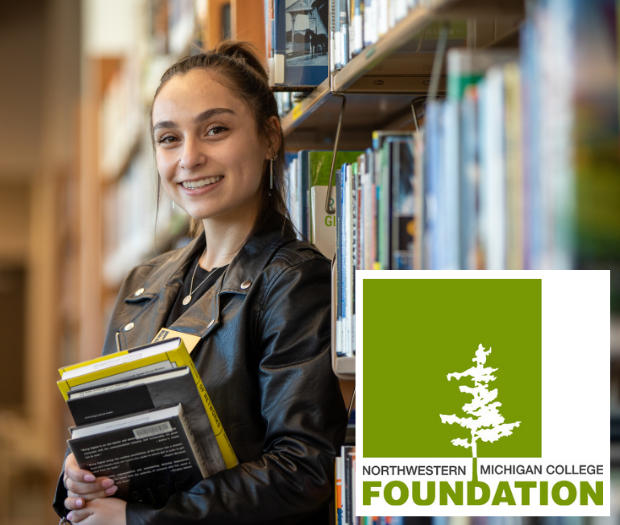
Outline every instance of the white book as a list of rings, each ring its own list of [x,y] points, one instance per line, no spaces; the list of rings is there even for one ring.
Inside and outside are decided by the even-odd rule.
[[[311,186],[310,193],[311,231],[311,240],[326,258],[333,259],[336,251],[336,216],[325,211],[325,201],[327,196],[328,186],[320,185]],[[334,197],[333,192],[331,201],[333,207]]]
[[[481,163],[481,206],[483,239],[485,240],[486,262],[486,269],[500,270],[506,268],[506,219],[505,215],[506,205],[506,196],[505,192],[506,180],[505,147],[504,130],[503,73],[501,67],[493,67],[487,73],[484,84],[484,90],[485,96],[481,99],[482,109],[481,135],[483,143]]]

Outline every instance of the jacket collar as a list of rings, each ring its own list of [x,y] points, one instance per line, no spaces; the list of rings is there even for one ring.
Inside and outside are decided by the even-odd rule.
[[[228,293],[246,295],[255,281],[279,248],[295,239],[295,235],[291,222],[275,212],[268,212],[260,221],[240,251],[231,262],[221,277],[168,328],[174,330],[192,334],[203,338],[217,328],[220,323],[220,295]],[[152,278],[143,284],[144,290],[141,296],[146,299],[159,296],[158,306],[152,313],[156,318],[155,323],[163,323],[169,305],[173,302],[182,284],[183,277],[188,267],[205,248],[205,235],[199,235],[183,248],[170,254],[169,259],[154,271]],[[124,300],[131,302],[136,299],[131,295]]]
[[[292,241],[296,238],[292,225],[289,220],[276,212],[270,211],[264,216],[239,252],[230,263],[227,270],[219,281],[218,292],[231,292],[246,293],[247,287],[240,286],[247,281],[253,282],[264,268],[280,246]],[[188,267],[205,248],[205,235],[200,234],[181,249],[171,253],[169,259],[153,273],[153,278],[144,284],[143,296],[155,296],[159,294],[162,286],[172,286],[181,283]]]

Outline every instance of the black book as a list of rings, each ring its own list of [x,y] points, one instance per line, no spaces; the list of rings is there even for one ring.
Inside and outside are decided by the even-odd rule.
[[[172,493],[189,488],[207,475],[207,469],[202,455],[188,424],[188,419],[181,404],[124,417],[106,420],[74,428],[68,443],[78,463],[98,476],[112,477],[119,488],[115,496],[128,501],[137,501],[156,507],[162,507]]]
[[[198,438],[198,445],[209,475],[227,468],[205,411],[201,397],[198,393],[194,379],[188,367],[181,367],[159,373],[91,388],[89,382],[73,388],[68,393],[67,403],[77,426],[83,425],[167,407],[181,403],[185,415],[193,432]]]

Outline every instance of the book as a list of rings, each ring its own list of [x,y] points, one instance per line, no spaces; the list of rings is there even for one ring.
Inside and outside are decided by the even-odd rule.
[[[320,250],[322,254],[328,258],[333,259],[335,255],[336,247],[336,220],[334,215],[328,214],[325,210],[325,201],[327,197],[328,186],[320,185],[310,187],[310,211],[311,215],[310,220],[311,225],[310,238],[311,242]],[[331,205],[334,205],[334,192],[332,192],[332,196],[330,200]]]
[[[300,87],[305,86],[315,86],[319,84],[328,76],[328,0],[274,0],[273,21],[273,57],[272,66],[275,71],[273,77],[274,83]]]
[[[343,492],[344,470],[344,459],[341,455],[335,458],[335,498],[334,502],[335,520],[336,525],[343,525]]]
[[[336,250],[336,216],[325,212],[325,204],[328,188],[331,165],[333,155],[333,151],[311,150],[301,150],[299,154],[300,165],[302,169],[301,177],[303,181],[300,186],[308,193],[307,203],[302,197],[302,205],[306,207],[308,224],[306,228],[309,232],[310,239],[326,257],[333,258]],[[344,163],[354,162],[360,154],[360,151],[339,151],[336,155],[334,171],[338,170]],[[335,192],[332,187],[332,204],[335,204]],[[335,186],[335,174],[333,182]]]
[[[168,407],[181,402],[186,416],[190,421],[193,434],[197,437],[197,445],[204,460],[206,472],[210,475],[223,470],[227,467],[212,429],[199,393],[189,367],[181,367],[154,374],[89,388],[83,385],[70,390],[67,404],[77,426],[92,424],[105,420],[128,416],[137,413]]]
[[[209,422],[211,432],[200,439],[208,439],[212,433],[226,468],[230,468],[236,465],[238,461],[215,409],[190,356],[181,338],[172,338],[136,348],[110,354],[84,362],[58,369],[61,377],[57,384],[65,400],[69,401],[69,395],[77,389],[82,390],[99,387],[117,382],[140,379],[154,373],[153,366],[161,366],[165,369],[186,367],[190,371],[196,392],[199,397]],[[215,449],[206,443],[204,448],[209,451]]]
[[[412,134],[393,141],[390,145],[390,167],[391,205],[391,265],[391,269],[413,269],[413,258],[414,228],[415,215],[414,208],[414,158]]]
[[[163,506],[171,494],[178,490],[187,489],[209,474],[181,404],[169,407],[73,428],[68,444],[79,465],[98,476],[112,477],[118,489],[115,496],[128,501],[135,501],[158,507]]]

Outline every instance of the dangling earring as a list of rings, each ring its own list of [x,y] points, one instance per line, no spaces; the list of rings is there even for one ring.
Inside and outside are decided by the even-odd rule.
[[[272,189],[273,191],[274,171],[274,163],[277,157],[278,156],[274,156],[274,157],[270,159],[270,172],[269,187],[270,193]]]

